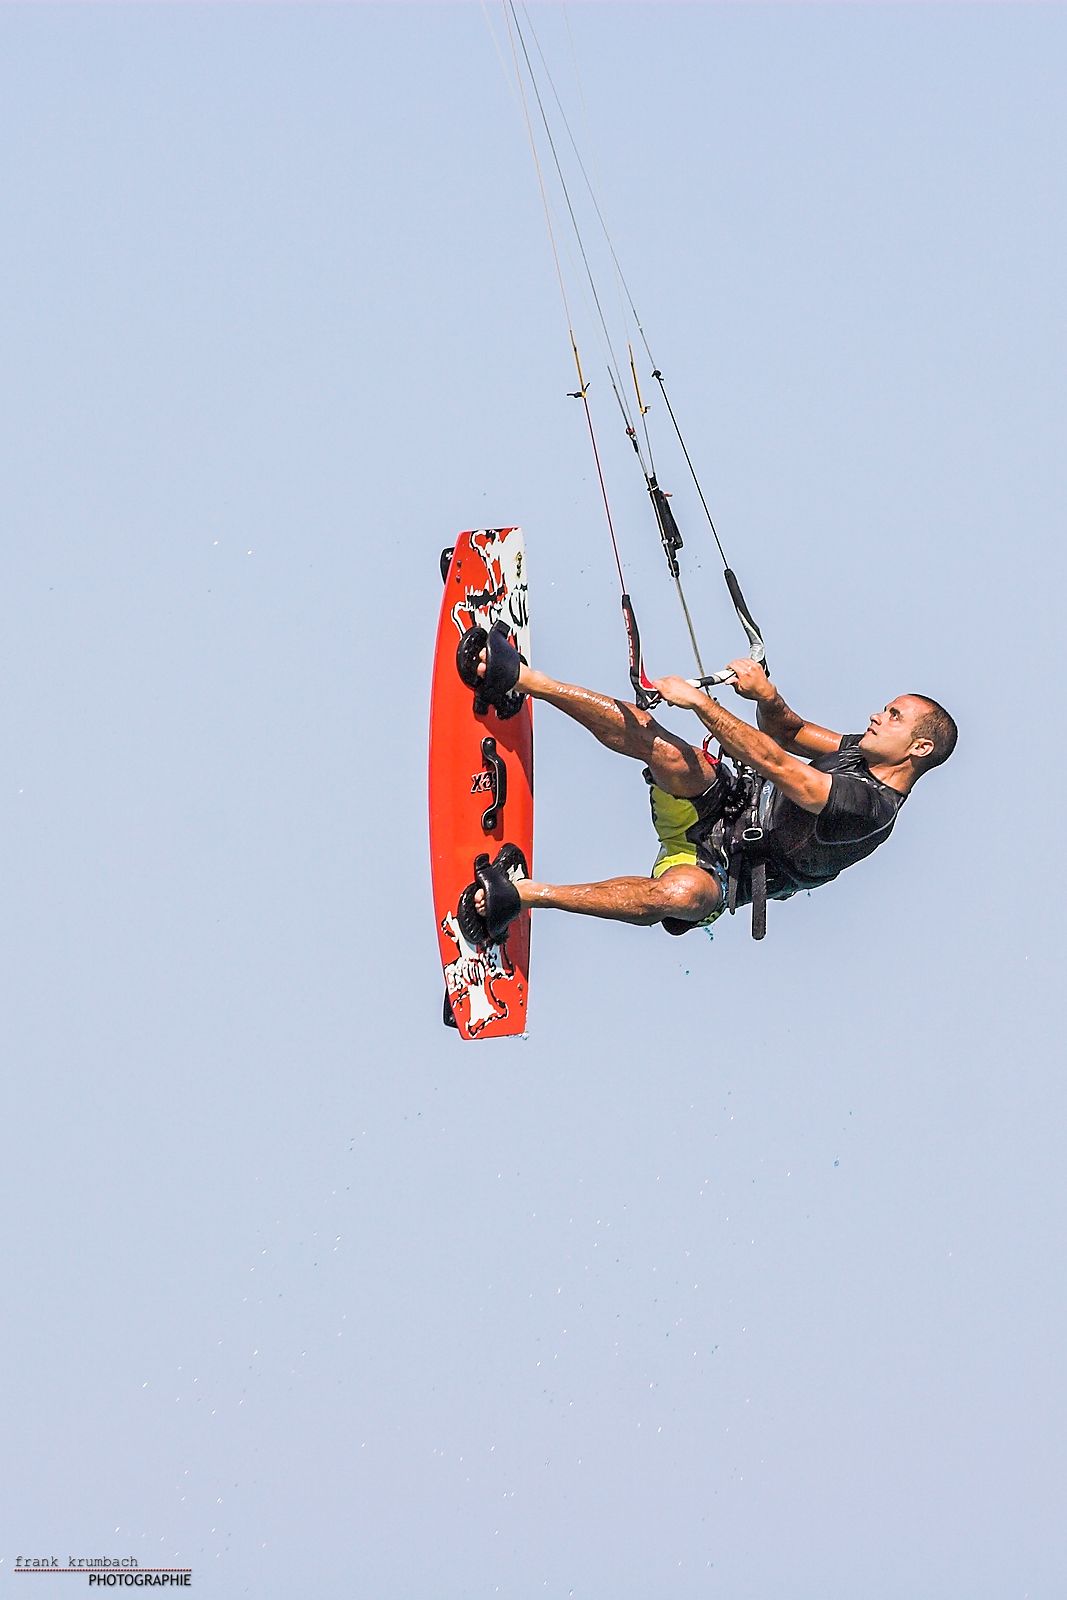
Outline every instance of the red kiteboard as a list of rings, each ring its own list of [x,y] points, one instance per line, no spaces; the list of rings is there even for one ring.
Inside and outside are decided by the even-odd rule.
[[[502,719],[492,707],[476,715],[473,691],[462,682],[456,668],[456,649],[464,633],[476,625],[488,631],[500,620],[507,626],[524,658],[529,659],[529,614],[524,541],[519,527],[463,532],[441,561],[445,585],[436,643],[430,719],[429,766],[430,853],[435,914],[445,981],[444,1020],[468,1040],[518,1035],[526,1029],[531,915],[525,911],[510,925],[502,943],[471,944],[460,931],[456,913],[461,892],[474,880],[474,857],[484,853],[493,859],[505,841],[520,847],[532,871],[533,821],[533,739],[531,702],[527,699],[516,715]]]

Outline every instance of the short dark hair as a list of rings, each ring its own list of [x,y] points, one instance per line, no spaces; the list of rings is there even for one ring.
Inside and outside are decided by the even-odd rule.
[[[910,697],[922,702],[926,709],[916,720],[913,730],[913,737],[932,741],[933,749],[929,755],[918,762],[919,773],[923,773],[940,765],[948,759],[955,747],[958,735],[957,725],[949,713],[937,702],[928,696],[915,694]]]

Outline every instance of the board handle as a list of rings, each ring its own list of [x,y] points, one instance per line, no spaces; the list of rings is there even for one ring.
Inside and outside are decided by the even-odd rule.
[[[482,829],[487,834],[493,832],[504,809],[507,797],[507,770],[505,762],[498,752],[496,739],[491,736],[484,736],[481,742],[481,753],[485,769],[489,776],[490,782],[491,803],[483,813],[481,820]]]

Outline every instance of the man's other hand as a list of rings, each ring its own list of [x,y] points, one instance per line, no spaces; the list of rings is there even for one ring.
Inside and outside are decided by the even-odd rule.
[[[735,676],[736,681],[733,685],[735,692],[746,700],[769,702],[775,699],[776,691],[769,679],[762,665],[747,657],[742,657],[729,663],[728,668]]]

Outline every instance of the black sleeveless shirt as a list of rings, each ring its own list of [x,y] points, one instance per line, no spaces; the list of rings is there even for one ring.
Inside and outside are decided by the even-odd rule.
[[[863,734],[844,735],[837,751],[812,759],[812,768],[831,774],[831,789],[826,805],[817,816],[802,809],[766,782],[759,807],[767,859],[768,895],[782,897],[832,881],[840,872],[871,854],[890,834],[905,796],[872,776],[866,760],[857,747]]]

